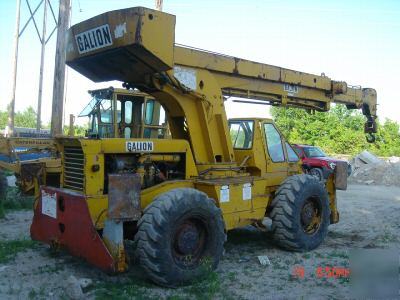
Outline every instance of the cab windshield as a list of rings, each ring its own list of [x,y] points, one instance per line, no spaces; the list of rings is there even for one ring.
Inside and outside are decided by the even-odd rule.
[[[94,137],[96,136],[101,137],[109,137],[109,138],[114,136],[113,117],[113,107],[112,109],[113,102],[111,98],[94,96],[87,106],[85,108],[79,115],[80,118],[85,116],[89,117],[89,122],[88,137]]]
[[[115,137],[124,138],[135,138],[139,137],[148,138],[165,138],[167,129],[166,116],[165,111],[159,102],[153,99],[140,95],[131,95],[100,91],[96,94],[94,94],[92,100],[79,115],[79,117],[89,117],[89,128],[87,132],[87,136],[93,138],[111,138]]]

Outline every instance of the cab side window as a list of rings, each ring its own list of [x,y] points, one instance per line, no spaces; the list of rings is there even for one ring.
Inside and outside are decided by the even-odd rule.
[[[297,154],[293,149],[290,144],[286,142],[286,148],[288,156],[288,161],[291,162],[297,162],[299,160],[299,156]]]
[[[281,137],[279,133],[273,124],[269,123],[265,123],[264,126],[265,137],[267,145],[268,152],[272,161],[275,162],[284,162],[285,160],[283,149],[283,147]]]
[[[252,121],[231,121],[229,124],[230,130],[230,134],[234,150],[235,149],[250,149],[252,148],[253,136],[253,132],[254,122]]]
[[[161,104],[152,99],[146,101],[145,107],[144,122],[144,127],[143,138],[165,138],[166,132],[166,116],[165,111]]]

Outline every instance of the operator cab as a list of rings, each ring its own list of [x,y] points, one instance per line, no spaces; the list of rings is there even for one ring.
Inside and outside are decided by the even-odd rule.
[[[90,138],[158,138],[162,139],[168,136],[168,129],[165,112],[162,106],[155,99],[144,93],[134,90],[117,89],[110,87],[111,88],[88,91],[93,98],[79,115],[79,117],[89,117],[89,127],[86,136]]]
[[[235,119],[228,119],[230,135],[235,155],[237,162],[246,161],[247,171],[255,176],[262,176],[267,173],[278,174],[277,182],[279,177],[284,177],[290,174],[295,174],[299,169],[299,157],[271,119],[261,118]],[[256,155],[261,152],[265,155]]]

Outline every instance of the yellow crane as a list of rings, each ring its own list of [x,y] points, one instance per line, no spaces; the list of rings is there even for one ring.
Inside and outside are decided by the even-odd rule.
[[[347,189],[347,165],[339,163],[331,170],[331,174],[324,184],[313,177],[302,173],[299,158],[270,119],[251,118],[227,119],[224,104],[225,98],[234,96],[281,106],[291,106],[327,112],[333,102],[346,104],[349,109],[361,108],[367,119],[365,129],[371,138],[376,130],[376,93],[375,89],[350,87],[344,81],[333,81],[329,77],[305,73],[175,44],[175,16],[163,12],[139,7],[108,12],[72,26],[68,32],[67,51],[67,64],[95,82],[118,80],[128,89],[138,89],[153,96],[165,109],[172,139],[144,138],[80,138],[58,139],[57,147],[62,159],[61,188],[45,186],[41,187],[41,197],[36,204],[31,231],[32,238],[56,246],[63,246],[73,254],[80,256],[101,269],[117,272],[126,270],[127,264],[124,242],[126,238],[135,240],[135,252],[139,262],[150,279],[161,285],[174,286],[186,283],[217,266],[222,256],[227,231],[245,225],[263,226],[265,218],[272,219],[272,234],[279,246],[296,251],[306,251],[318,247],[326,236],[329,224],[337,223],[339,219],[336,203],[336,189]]]

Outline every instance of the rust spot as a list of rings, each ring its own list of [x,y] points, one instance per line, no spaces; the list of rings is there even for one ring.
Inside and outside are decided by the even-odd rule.
[[[135,43],[139,43],[140,44],[142,43],[141,30],[143,24],[142,22],[142,18],[141,14],[138,18],[136,29],[135,36]]]
[[[108,216],[110,219],[123,220],[139,220],[141,216],[141,203],[140,199],[141,185],[140,175],[136,174],[126,173],[128,174],[109,174],[108,203]]]

